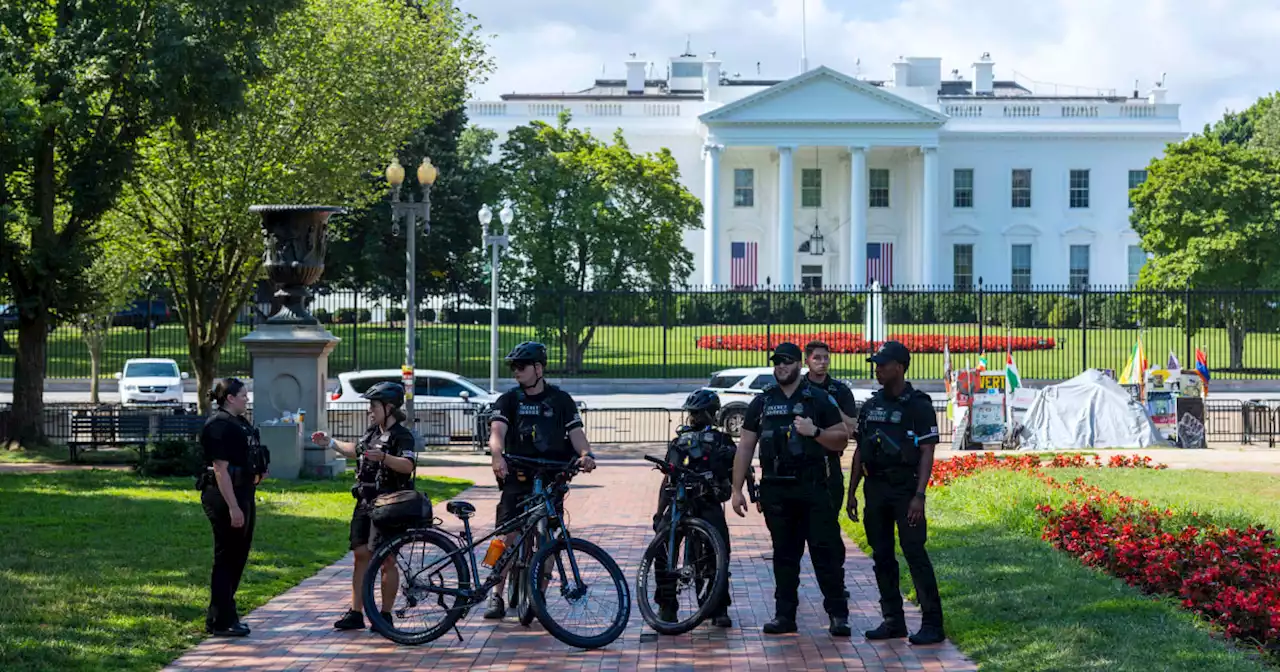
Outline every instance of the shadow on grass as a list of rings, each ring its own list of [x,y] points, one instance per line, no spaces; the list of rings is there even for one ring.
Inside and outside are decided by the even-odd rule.
[[[1268,670],[1256,657],[1226,644],[1200,620],[1170,600],[1145,596],[1119,580],[1086,567],[1042,541],[1033,506],[1052,497],[1055,506],[1065,499],[1031,478],[1011,473],[984,473],[930,493],[928,548],[939,582],[948,636],[986,670],[1034,671],[1063,670],[1181,670],[1200,672],[1211,670]],[[869,554],[861,524],[842,519],[846,531]],[[899,554],[903,591],[912,591],[908,569]]]
[[[0,551],[0,668],[7,670],[48,670],[157,669],[201,639],[213,550],[210,528],[188,479],[143,479],[128,473],[93,472],[0,476],[0,537],[6,540]],[[253,551],[237,598],[242,615],[342,557],[347,551],[351,501],[346,481],[321,481],[299,484],[270,484],[260,491]],[[459,482],[426,486],[434,500],[442,499],[464,489]]]

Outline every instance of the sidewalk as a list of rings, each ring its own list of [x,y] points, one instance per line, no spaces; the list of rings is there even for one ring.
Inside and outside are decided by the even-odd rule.
[[[753,510],[745,519],[729,514],[734,555],[731,564],[734,627],[723,631],[706,624],[681,637],[659,637],[644,625],[633,593],[630,627],[607,649],[585,652],[568,647],[544,632],[537,621],[527,630],[511,618],[498,623],[483,620],[477,608],[459,625],[463,641],[451,634],[422,647],[399,647],[371,632],[335,632],[330,625],[345,610],[350,592],[350,555],[245,617],[254,634],[243,640],[208,639],[169,666],[169,670],[428,670],[674,670],[678,669],[755,670],[976,670],[949,642],[939,646],[912,647],[904,640],[868,644],[859,634],[880,622],[878,600],[870,559],[847,541],[846,584],[850,593],[850,621],[856,635],[848,639],[831,638],[808,556],[803,564],[799,634],[765,637],[759,628],[772,617],[773,587],[769,537],[761,516]],[[608,550],[622,566],[633,592],[637,563],[652,533],[650,527],[659,475],[637,459],[604,459],[597,473],[580,475],[566,502],[571,530]],[[474,529],[488,530],[492,525],[497,496],[488,466],[424,467],[419,473],[464,477],[479,484],[459,496],[477,506]],[[459,530],[460,523],[444,512],[443,501],[435,504],[446,529]],[[914,628],[919,622],[919,612],[908,602],[908,622]]]

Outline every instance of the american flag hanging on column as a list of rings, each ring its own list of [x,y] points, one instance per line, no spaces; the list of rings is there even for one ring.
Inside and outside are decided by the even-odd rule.
[[[731,242],[731,262],[730,275],[731,285],[735,287],[754,287],[757,283],[757,242]]]
[[[869,285],[876,281],[886,287],[892,285],[893,271],[893,243],[867,243],[866,272],[867,284]]]

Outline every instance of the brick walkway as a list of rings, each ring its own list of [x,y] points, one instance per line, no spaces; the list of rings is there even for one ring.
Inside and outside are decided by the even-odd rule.
[[[570,648],[544,632],[536,621],[526,630],[511,617],[499,624],[481,619],[482,609],[474,609],[460,626],[463,642],[453,633],[422,647],[400,647],[371,632],[335,632],[330,625],[343,613],[350,595],[350,555],[245,617],[254,634],[243,640],[209,639],[173,663],[171,670],[429,670],[678,670],[682,669],[787,670],[976,670],[949,642],[938,646],[912,647],[904,639],[886,643],[866,643],[859,634],[880,621],[871,561],[849,541],[846,573],[854,638],[834,639],[826,631],[827,622],[807,554],[801,583],[800,634],[765,637],[759,628],[772,617],[772,580],[769,537],[761,516],[753,510],[745,519],[729,514],[734,551],[731,564],[734,626],[724,631],[706,624],[683,636],[661,638],[643,624],[634,594],[630,625],[624,634],[605,650],[583,651]],[[619,562],[634,593],[634,571],[652,532],[650,527],[660,476],[645,463],[632,459],[608,459],[596,472],[579,476],[567,500],[570,527],[577,535],[599,544]],[[486,467],[434,467],[420,471],[469,478],[478,484],[460,497],[477,505],[476,529],[491,530],[497,493]],[[461,529],[439,502],[435,506],[447,529]],[[913,628],[919,623],[919,612],[908,602],[908,622]]]

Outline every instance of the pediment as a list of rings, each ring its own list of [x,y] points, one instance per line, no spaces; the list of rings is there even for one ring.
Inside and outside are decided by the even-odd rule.
[[[1071,237],[1079,239],[1091,238],[1095,236],[1096,232],[1092,227],[1085,225],[1076,225],[1067,229],[1062,232],[1062,237]]]
[[[952,227],[944,231],[944,234],[954,236],[978,236],[982,233],[979,229],[969,224],[963,224],[963,223]]]
[[[1004,228],[1001,235],[1012,237],[1020,236],[1029,237],[1039,236],[1042,232],[1039,228],[1033,225],[1024,223],[1017,223]]]
[[[853,78],[823,66],[701,115],[700,119],[711,127],[720,124],[769,124],[792,123],[844,124],[906,124],[939,127],[947,121],[946,116],[881,88]]]

